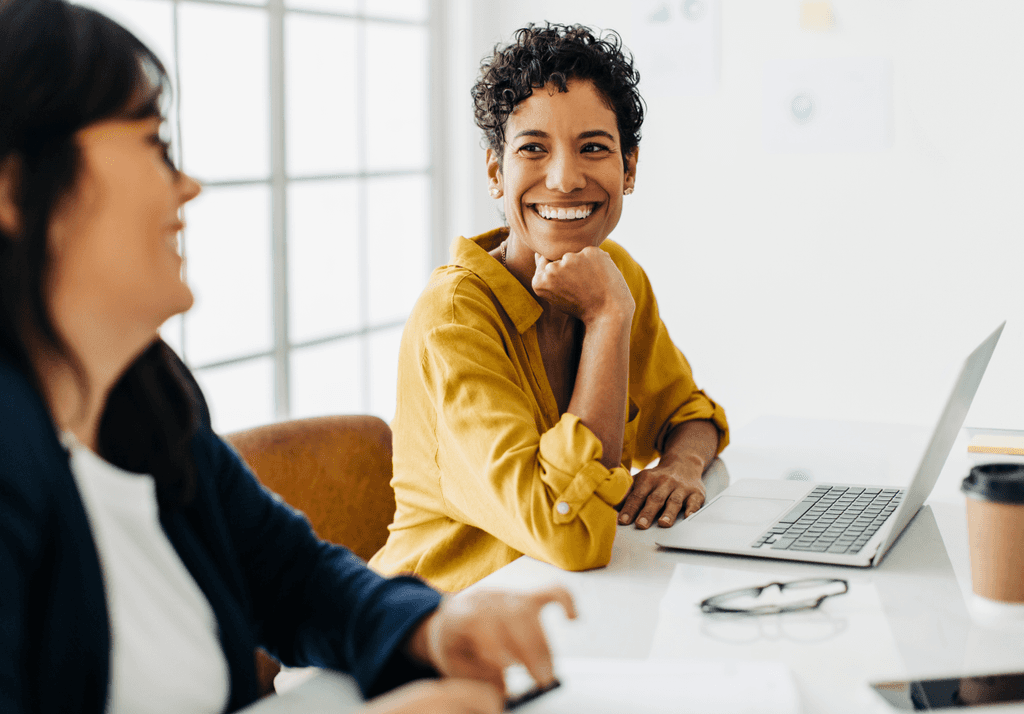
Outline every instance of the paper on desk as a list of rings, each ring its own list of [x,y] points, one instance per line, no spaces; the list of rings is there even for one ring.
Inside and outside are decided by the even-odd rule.
[[[293,676],[278,677],[274,682],[280,694],[262,698],[239,712],[246,714],[292,714],[299,712],[310,714],[356,714],[364,709],[366,705],[354,678],[344,673],[310,668],[290,671]]]
[[[845,681],[897,677],[905,668],[874,583],[856,571],[845,569],[837,576],[835,569],[798,564],[765,562],[757,565],[762,569],[730,569],[677,563],[662,602],[651,652],[651,658],[687,657],[687,649],[699,651],[705,657],[722,660],[780,660],[790,664],[799,681],[801,672],[815,672],[819,678],[835,674]],[[712,595],[736,589],[795,580],[808,577],[841,577],[849,580],[849,592],[826,600],[817,610],[751,617],[702,614],[697,604]],[[821,662],[829,661],[828,673],[818,674]]]
[[[519,708],[520,714],[574,714],[581,711],[590,714],[617,714],[638,710],[684,714],[796,714],[800,711],[799,698],[788,669],[779,662],[717,662],[689,660],[647,660],[560,658],[554,663],[562,686]]]

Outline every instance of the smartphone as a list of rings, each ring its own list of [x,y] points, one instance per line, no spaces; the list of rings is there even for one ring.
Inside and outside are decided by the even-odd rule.
[[[512,711],[525,704],[534,700],[542,695],[559,687],[561,683],[556,679],[549,684],[543,687],[537,686],[523,693],[509,697],[505,703],[504,711]]]
[[[937,679],[910,681],[877,682],[870,684],[891,706],[902,710],[934,710],[979,707],[992,704],[1024,703],[1024,672],[1016,672]]]

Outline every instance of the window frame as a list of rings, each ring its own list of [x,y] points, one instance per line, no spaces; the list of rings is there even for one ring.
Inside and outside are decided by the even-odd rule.
[[[353,330],[292,342],[289,336],[288,273],[288,190],[292,182],[346,180],[357,180],[360,209],[357,231],[359,274],[369,276],[367,203],[368,181],[379,177],[424,176],[428,182],[429,202],[426,254],[430,264],[422,266],[424,284],[432,267],[445,261],[445,241],[441,236],[448,211],[442,192],[444,159],[443,92],[434,90],[443,86],[445,55],[443,24],[446,7],[443,0],[427,0],[427,16],[423,21],[391,18],[369,12],[370,0],[358,0],[356,12],[337,12],[286,7],[284,0],[269,0],[261,4],[212,0],[167,0],[172,4],[173,74],[176,83],[180,82],[181,35],[179,29],[179,9],[186,3],[244,8],[267,13],[269,54],[270,176],[261,179],[215,180],[203,184],[210,189],[235,186],[269,186],[270,193],[272,348],[205,363],[194,363],[190,360],[186,332],[187,313],[174,326],[184,361],[200,376],[205,371],[271,357],[273,365],[273,411],[275,420],[292,418],[291,358],[294,350],[357,339],[360,353],[361,391],[359,398],[364,413],[371,413],[371,336],[403,326],[405,318],[374,323],[369,318],[369,277],[360,280],[359,326]],[[365,109],[356,113],[359,151],[356,172],[288,176],[287,165],[286,45],[285,34],[286,18],[293,15],[320,16],[357,22],[357,92],[355,101],[362,107],[366,107],[366,29],[369,23],[387,23],[426,28],[428,73],[430,83],[427,136],[430,143],[427,165],[424,169],[368,171],[365,152],[368,118]],[[175,86],[175,138],[179,162],[188,149],[182,142],[180,86]],[[187,229],[181,240],[181,251],[187,260],[188,235]]]

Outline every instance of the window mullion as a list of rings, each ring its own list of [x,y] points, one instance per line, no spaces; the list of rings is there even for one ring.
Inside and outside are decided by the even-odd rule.
[[[284,0],[269,0],[267,8],[269,15],[270,125],[272,252],[272,289],[275,416],[278,420],[290,417],[290,360],[288,320],[287,259],[287,200],[285,82]]]
[[[431,220],[429,259],[429,270],[448,262],[448,244],[451,238],[446,233],[451,221],[448,193],[451,149],[446,131],[451,91],[449,83],[450,51],[445,29],[450,26],[452,10],[444,0],[429,0],[429,27],[428,56],[430,85],[428,120],[430,124],[431,150],[429,162]]]
[[[360,283],[359,298],[360,302],[359,311],[360,328],[364,331],[364,335],[360,339],[362,403],[364,412],[369,413],[371,402],[370,371],[371,356],[369,335],[365,333],[369,327],[369,300],[370,290],[369,281],[368,210],[368,178],[364,176],[358,180],[358,232],[357,236]],[[362,173],[367,172],[367,139],[369,118],[368,114],[366,77],[367,73],[367,43],[366,20],[359,20],[357,24],[357,50],[356,54],[357,70],[356,88],[359,111],[357,113],[357,136],[356,147],[358,159],[357,168]],[[360,14],[365,10],[361,1],[359,7]]]

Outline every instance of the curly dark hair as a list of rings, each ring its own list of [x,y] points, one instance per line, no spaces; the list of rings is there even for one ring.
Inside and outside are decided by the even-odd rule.
[[[577,24],[569,25],[546,23],[544,27],[529,25],[516,31],[512,42],[506,45],[496,45],[492,56],[482,60],[480,77],[472,89],[475,122],[482,131],[489,147],[496,153],[500,164],[505,145],[505,129],[508,118],[518,104],[532,95],[534,89],[553,83],[560,92],[568,92],[567,82],[572,79],[591,81],[616,115],[624,161],[638,147],[645,108],[644,102],[638,91],[639,73],[634,67],[632,55],[623,48],[621,37],[613,30],[598,36],[590,28]]]

